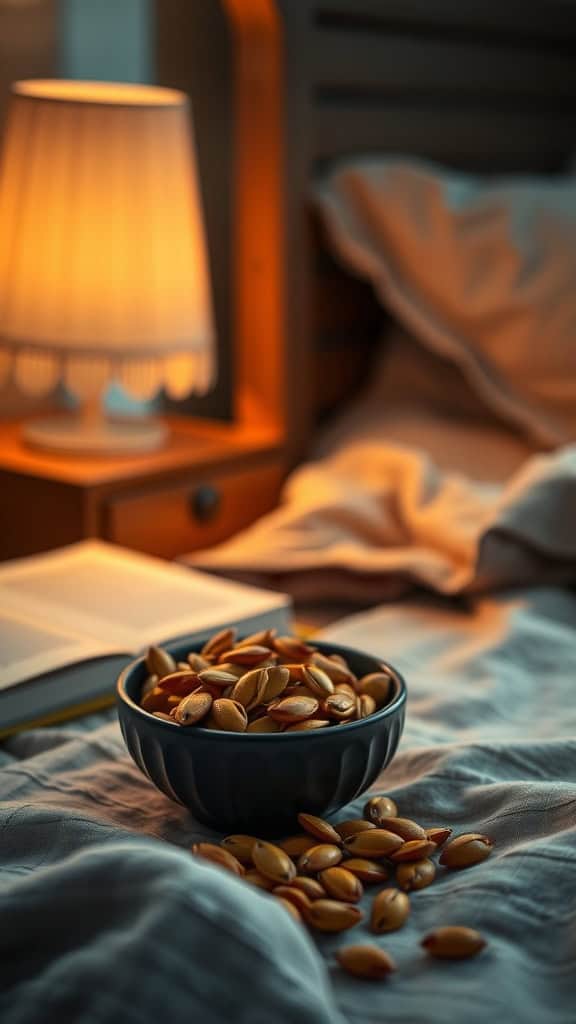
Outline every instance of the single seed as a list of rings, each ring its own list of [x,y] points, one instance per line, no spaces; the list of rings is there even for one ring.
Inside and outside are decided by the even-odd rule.
[[[364,817],[369,821],[379,826],[381,821],[397,815],[397,807],[395,803],[391,798],[384,796],[376,796],[369,799],[364,807]]]
[[[141,707],[146,711],[151,713],[155,711],[168,711],[168,695],[158,686],[156,686],[145,695],[141,701]]]
[[[359,680],[356,687],[358,695],[366,694],[372,697],[375,701],[378,708],[384,707],[389,702],[392,685],[392,681],[390,675],[386,672],[376,672],[363,677]]]
[[[266,682],[267,676],[267,670],[255,668],[247,672],[236,681],[232,692],[231,699],[235,700],[244,706],[248,710],[260,703],[259,696],[261,685]]]
[[[267,704],[276,699],[284,692],[288,684],[290,677],[290,673],[286,667],[277,665],[264,670],[264,676],[258,692],[258,701],[263,704]]]
[[[252,865],[252,850],[257,838],[252,836],[241,834],[233,834],[224,838],[221,843],[221,847],[225,849],[232,854],[244,865]]]
[[[263,840],[257,840],[252,849],[252,861],[257,870],[266,877],[279,884],[289,884],[296,875],[296,869],[291,859],[281,848]]]
[[[400,836],[406,842],[414,840],[426,840],[426,832],[421,826],[412,820],[395,816],[390,816],[380,819],[379,827],[386,829]]]
[[[363,897],[363,887],[358,877],[341,866],[324,869],[320,874],[320,881],[331,898],[344,902],[351,903],[356,903]]]
[[[371,916],[371,928],[374,933],[381,934],[399,929],[403,926],[410,912],[410,901],[406,893],[394,888],[388,888],[379,892],[374,899]]]
[[[313,847],[317,845],[317,841],[309,835],[304,834],[292,836],[277,842],[277,845],[291,858],[296,859]]]
[[[344,862],[346,869],[355,875],[365,884],[369,885],[382,883],[388,879],[389,873],[387,867],[380,863],[368,859],[358,858],[351,858]]]
[[[276,883],[270,879],[267,878],[255,869],[248,870],[244,876],[244,880],[253,886],[261,889],[270,892],[274,889]]]
[[[187,656],[187,661],[192,670],[197,673],[209,667],[210,663],[198,653],[194,652],[189,652]]]
[[[341,967],[355,977],[367,980],[379,980],[383,979],[396,970],[396,964],[388,953],[376,946],[367,944],[361,944],[345,947],[337,951],[336,958]]]
[[[274,649],[282,658],[292,660],[296,662],[303,662],[309,660],[315,652],[315,648],[294,637],[288,636],[274,637]]]
[[[222,652],[231,647],[234,643],[238,631],[233,627],[226,628],[218,632],[208,639],[201,650],[201,656],[212,659],[218,658]]]
[[[153,716],[168,722],[172,725],[178,726],[177,722],[171,715],[161,711],[152,712]]]
[[[452,869],[462,869],[482,862],[490,856],[494,845],[490,838],[482,834],[471,833],[458,836],[446,845],[440,857],[440,864]]]
[[[254,720],[248,724],[246,731],[248,733],[273,733],[280,732],[282,729],[281,723],[275,721],[267,715],[263,715],[263,716]]]
[[[401,848],[390,855],[390,860],[397,863],[416,861],[428,858],[437,848],[435,843],[427,839],[406,841]]]
[[[425,859],[420,861],[399,864],[396,871],[396,878],[399,886],[403,891],[407,892],[415,890],[419,890],[428,886],[433,882],[436,874],[436,868],[434,863],[430,859]]]
[[[389,856],[403,845],[402,838],[389,831],[377,828],[372,830],[363,831],[344,840],[344,847],[347,852],[355,856],[377,859]]]
[[[310,906],[310,901],[307,895],[300,889],[285,885],[281,885],[276,887],[272,890],[274,895],[289,901],[303,914]]]
[[[474,956],[480,952],[486,945],[486,941],[480,933],[473,929],[461,926],[447,926],[439,928],[425,936],[421,944],[431,956],[442,959],[462,959]]]
[[[322,699],[334,694],[334,685],[331,679],[323,670],[316,666],[312,665],[308,665],[303,670],[303,681],[313,695]]]
[[[181,725],[186,726],[193,725],[202,720],[210,711],[212,707],[213,701],[212,697],[206,693],[193,693],[180,701],[174,712],[174,719]]]
[[[236,642],[236,647],[251,646],[255,645],[269,648],[273,648],[274,639],[277,632],[275,628],[268,628],[252,634]]]
[[[237,681],[235,676],[231,673],[223,671],[220,667],[216,668],[211,667],[202,671],[198,674],[198,678],[203,685],[214,686],[220,688],[225,688],[235,685]]]
[[[298,872],[315,874],[329,867],[336,866],[342,859],[342,852],[339,846],[328,844],[321,844],[312,847],[300,856],[297,864]]]
[[[363,819],[352,819],[336,824],[334,829],[343,840],[353,835],[357,835],[358,833],[376,828],[374,824]]]
[[[435,843],[437,847],[441,847],[452,834],[452,829],[445,827],[433,827],[425,829],[426,835],[428,839]]]
[[[304,830],[313,836],[318,840],[325,843],[333,843],[337,845],[340,843],[340,836],[332,825],[321,818],[307,813],[298,813],[298,823]]]
[[[166,651],[162,648],[157,646],[150,646],[147,651],[145,661],[149,673],[156,675],[160,679],[176,670],[176,664],[174,658]]]
[[[320,899],[326,896],[326,892],[323,886],[315,879],[305,876],[296,876],[291,883],[291,887],[300,889],[310,900],[315,900]]]
[[[241,732],[245,732],[247,725],[247,716],[246,711],[242,705],[237,702],[230,699],[222,698],[214,701],[212,708],[212,715],[216,728],[222,731]]]
[[[256,666],[263,661],[270,658],[270,650],[260,645],[252,645],[250,646],[238,647],[223,651],[219,656],[219,661],[248,666]]]
[[[318,710],[319,704],[318,700],[312,697],[286,697],[268,706],[268,714],[275,720],[289,724],[297,722],[308,718]]]
[[[305,918],[308,924],[312,927],[323,932],[334,933],[343,931],[353,927],[363,919],[363,913],[358,907],[328,899],[322,899],[311,903],[306,913]]]
[[[214,844],[201,842],[193,845],[190,852],[199,857],[226,869],[234,874],[241,876],[245,875],[245,870],[236,857],[221,847]]]
[[[316,730],[325,728],[330,726],[330,722],[326,720],[311,718],[296,723],[285,728],[283,731],[289,733]]]
[[[345,693],[337,692],[323,700],[321,707],[324,714],[338,722],[352,719],[356,711],[356,698],[351,697]]]

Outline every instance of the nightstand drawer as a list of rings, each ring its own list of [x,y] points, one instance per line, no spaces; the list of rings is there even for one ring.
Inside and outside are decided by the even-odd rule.
[[[251,469],[190,476],[179,483],[108,499],[106,503],[104,536],[112,542],[141,551],[164,557],[174,557],[190,550],[208,547],[226,539],[275,506],[283,477],[282,468],[277,461],[267,461]]]

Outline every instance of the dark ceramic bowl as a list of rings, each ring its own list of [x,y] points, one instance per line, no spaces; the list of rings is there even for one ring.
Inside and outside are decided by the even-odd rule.
[[[298,811],[324,816],[332,814],[365,791],[394,756],[403,730],[407,690],[403,678],[393,667],[359,651],[314,641],[319,651],[342,654],[358,677],[380,670],[383,665],[392,677],[394,696],[386,707],[365,719],[316,731],[268,734],[241,734],[200,728],[180,729],[141,709],[137,702],[147,673],[142,657],[128,666],[121,674],[116,688],[121,730],[129,752],[143,773],[167,796],[187,807],[198,820],[220,831],[281,835],[294,828]],[[194,644],[182,642],[167,647],[177,661],[183,660]]]

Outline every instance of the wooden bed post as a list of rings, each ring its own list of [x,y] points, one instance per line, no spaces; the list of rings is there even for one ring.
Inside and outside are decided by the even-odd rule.
[[[294,275],[294,249],[305,218],[303,210],[292,208],[291,197],[298,194],[292,175],[292,138],[287,136],[288,108],[298,101],[299,89],[290,81],[282,18],[273,0],[224,0],[233,36],[235,151],[233,202],[234,351],[235,415],[244,426],[268,430],[285,445],[288,464],[296,460],[309,436],[310,402],[310,346],[301,329],[310,319],[302,315],[303,285],[306,278],[305,265],[300,265],[300,280],[287,276],[287,267]],[[298,324],[298,333],[291,331],[291,323]]]

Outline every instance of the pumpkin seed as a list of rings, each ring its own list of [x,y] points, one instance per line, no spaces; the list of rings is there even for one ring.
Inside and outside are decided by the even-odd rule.
[[[290,858],[297,858],[310,849],[317,845],[317,841],[309,835],[304,834],[289,837],[283,840],[279,840],[277,844]]]
[[[382,864],[368,859],[358,858],[352,858],[345,861],[345,866],[348,871],[354,874],[365,884],[378,884],[387,880],[389,872],[387,868]]]
[[[347,852],[355,856],[366,857],[370,859],[377,859],[388,856],[400,848],[403,844],[402,839],[392,832],[378,828],[371,830],[364,831],[351,836],[344,840],[344,846]]]
[[[319,706],[318,700],[312,697],[302,697],[286,697],[276,702],[272,703],[268,706],[268,714],[275,720],[289,724],[291,724],[308,718],[318,710]]]
[[[356,687],[358,695],[366,694],[372,697],[375,701],[378,708],[384,707],[389,702],[392,688],[392,680],[390,676],[387,672],[378,672],[368,674],[359,680]]]
[[[208,639],[201,650],[201,656],[213,660],[219,658],[220,654],[229,648],[233,646],[237,633],[236,627],[229,627],[221,630]]]
[[[263,715],[249,723],[246,730],[247,733],[273,733],[282,731],[282,727],[280,723],[271,718],[267,715]]]
[[[363,819],[351,819],[337,824],[333,827],[342,840],[353,835],[357,835],[358,833],[376,828],[374,824]]]
[[[239,834],[233,834],[224,838],[221,843],[221,847],[225,849],[239,860],[244,865],[252,865],[252,850],[257,838],[249,835]]]
[[[490,856],[493,846],[492,839],[482,834],[472,833],[458,836],[445,846],[440,858],[440,864],[452,869],[459,869],[468,867],[482,862]]]
[[[200,842],[193,845],[191,849],[193,854],[201,858],[209,861],[237,875],[241,876],[245,876],[245,869],[236,857],[221,847],[205,842]]]
[[[312,694],[318,697],[323,698],[334,694],[334,685],[331,679],[323,670],[313,665],[309,665],[303,668],[303,681]]]
[[[147,651],[145,659],[147,670],[152,675],[157,675],[160,679],[176,670],[176,663],[173,657],[166,651],[162,648],[157,646],[150,646]]]
[[[267,878],[255,869],[252,869],[247,871],[244,877],[244,880],[253,886],[261,889],[265,891],[271,892],[275,886],[275,882]]]
[[[310,901],[306,894],[300,889],[285,885],[281,885],[276,887],[272,890],[274,895],[289,901],[303,914],[310,906]]]
[[[316,649],[295,637],[289,636],[274,637],[274,649],[282,658],[297,662],[304,662],[311,658]]]
[[[358,877],[341,866],[324,869],[320,874],[320,880],[329,896],[341,902],[356,903],[363,897],[363,887]]]
[[[175,720],[181,725],[186,726],[195,724],[203,719],[210,711],[213,704],[213,700],[210,694],[197,692],[183,698],[175,709],[174,714]]]
[[[298,823],[303,829],[318,840],[325,843],[333,843],[337,845],[340,843],[340,836],[332,825],[321,818],[307,813],[298,813]]]
[[[371,916],[371,930],[377,934],[381,934],[400,929],[405,922],[410,912],[410,901],[406,893],[394,888],[388,888],[379,892],[374,899]]]
[[[360,944],[342,948],[336,952],[336,958],[341,967],[353,976],[368,980],[381,980],[397,969],[395,963],[388,953],[376,946],[367,944]]]
[[[406,842],[414,840],[426,840],[426,832],[421,826],[412,820],[395,816],[390,816],[380,818],[379,827],[386,829],[398,835]]]
[[[397,816],[397,807],[395,803],[391,798],[384,796],[376,796],[369,799],[364,807],[364,817],[369,821],[379,826],[381,821],[393,817]]]
[[[291,883],[291,887],[300,889],[310,900],[320,899],[326,896],[326,892],[323,886],[315,879],[305,876],[296,876]]]
[[[247,723],[248,722],[245,708],[239,703],[230,699],[223,698],[213,701],[212,714],[216,728],[223,731],[240,732],[246,731]]]
[[[433,827],[425,829],[426,835],[428,839],[435,843],[437,847],[441,846],[452,834],[452,829],[445,827]]]
[[[427,858],[419,861],[399,864],[396,871],[396,878],[399,886],[403,891],[407,892],[415,890],[419,890],[428,886],[433,882],[436,875],[436,868],[433,862]]]
[[[356,698],[353,698],[346,694],[341,692],[337,692],[326,698],[322,703],[322,710],[328,717],[339,721],[348,720],[354,717],[356,710]]]
[[[420,860],[428,858],[437,849],[436,844],[427,839],[406,841],[401,848],[390,855],[390,860],[396,863],[400,863]]]
[[[480,933],[473,929],[461,926],[447,926],[439,928],[425,936],[421,944],[431,956],[442,959],[462,959],[474,956],[480,952],[486,945],[486,941]]]
[[[323,932],[330,932],[334,933],[343,931],[353,927],[363,919],[363,913],[359,908],[353,905],[327,899],[321,899],[311,903],[305,914],[305,920],[312,927]]]
[[[291,859],[281,848],[263,840],[257,840],[252,849],[252,862],[260,873],[278,884],[289,884],[296,875],[296,869]]]
[[[249,645],[251,646],[238,647],[223,651],[219,656],[219,662],[229,662],[240,665],[249,666],[256,666],[263,661],[270,658],[270,650],[264,646],[258,645]]]
[[[342,852],[339,846],[328,844],[319,844],[312,847],[300,856],[297,863],[298,868],[298,872],[314,874],[319,872],[329,867],[336,866],[342,859]]]

